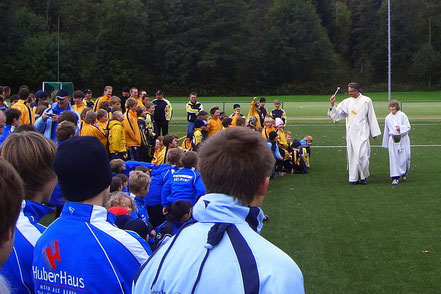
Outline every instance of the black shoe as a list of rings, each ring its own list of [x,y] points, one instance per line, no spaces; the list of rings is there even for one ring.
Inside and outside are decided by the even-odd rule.
[[[359,182],[357,181],[353,182],[349,182],[350,184],[355,185],[359,184]]]
[[[268,215],[264,215],[264,217],[262,221],[265,222],[269,220],[269,216]]]
[[[367,183],[366,179],[361,179],[360,184],[363,185],[367,185]]]

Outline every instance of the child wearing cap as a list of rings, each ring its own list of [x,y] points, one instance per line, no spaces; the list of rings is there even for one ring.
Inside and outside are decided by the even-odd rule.
[[[85,96],[84,97],[84,103],[85,103],[87,107],[92,108],[94,107],[94,102],[91,100],[92,96],[92,91],[89,89],[85,89],[83,92]]]
[[[191,141],[193,151],[197,151],[199,147],[199,144],[203,142],[205,139],[205,138],[202,133],[203,129],[207,130],[207,127],[204,122],[204,121],[197,119],[194,122],[194,129]]]
[[[78,292],[87,290],[91,293],[105,293],[111,290],[130,294],[132,282],[138,269],[148,258],[150,249],[144,240],[133,232],[121,230],[114,226],[115,217],[103,207],[103,203],[108,197],[110,184],[112,177],[108,156],[104,147],[96,138],[75,136],[62,144],[57,151],[54,162],[54,168],[63,194],[68,201],[64,206],[61,216],[42,234],[35,247],[32,268],[35,289],[46,289],[49,281],[53,292],[62,293],[66,288]],[[66,279],[53,279],[57,276],[67,276]],[[82,175],[81,181],[71,175]]]
[[[305,156],[307,156],[306,150],[302,147],[300,141],[296,139],[295,139],[292,144],[293,150],[292,156],[293,164],[293,168],[292,172],[304,174],[308,174],[308,168],[305,161]]]
[[[271,131],[268,136],[267,143],[268,147],[270,148],[276,161],[274,170],[273,171],[271,175],[271,179],[277,176],[282,176],[286,175],[282,172],[283,159],[282,155],[280,153],[277,142],[278,142],[278,135],[276,131]]]
[[[243,117],[243,114],[241,114],[240,109],[240,105],[238,104],[234,104],[233,107],[234,111],[233,114],[230,115],[230,118],[232,118],[232,126],[236,126],[237,119]]]
[[[286,116],[286,112],[281,108],[281,104],[280,100],[276,99],[275,101],[274,99],[274,108],[271,112],[271,116],[273,119],[280,118],[281,118],[284,124],[286,125],[287,121],[286,122],[287,117]]]
[[[182,162],[183,168],[173,173],[173,174],[165,184],[162,191],[162,203],[164,207],[170,207],[172,203],[178,200],[183,200],[188,201],[194,205],[199,198],[205,194],[205,187],[199,172],[196,170],[198,159],[198,154],[193,151],[188,151],[182,157]]]

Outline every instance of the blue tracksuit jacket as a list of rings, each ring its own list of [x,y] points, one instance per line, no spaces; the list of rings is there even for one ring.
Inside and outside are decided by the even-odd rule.
[[[34,247],[42,233],[47,228],[37,223],[41,218],[53,209],[32,201],[23,201],[20,212],[15,231],[15,237],[13,250],[9,258],[0,272],[9,282],[12,289],[12,293],[34,293],[34,290],[32,278],[32,264]]]
[[[124,172],[125,175],[129,177],[130,172],[136,169],[136,167],[140,166],[144,166],[150,169],[152,169],[156,167],[157,166],[151,163],[138,161],[127,161],[123,163],[126,165],[126,169]]]
[[[137,210],[135,213],[136,213],[136,217],[140,219],[146,223],[147,224],[149,220],[148,217],[147,210],[146,208],[144,199],[138,197],[132,193],[129,194],[129,195],[135,202]]]
[[[53,293],[92,293],[131,293],[131,284],[137,270],[147,260],[150,250],[146,242],[135,233],[118,229],[114,224],[115,216],[103,207],[78,203],[66,202],[61,215],[42,235],[35,246],[32,267],[32,271],[36,293],[46,294]]]
[[[152,169],[151,177],[151,181],[148,193],[144,200],[146,205],[149,206],[161,205],[162,203],[161,199],[163,187],[167,180],[175,171],[179,169],[178,167],[167,164],[161,164]]]
[[[166,182],[163,188],[162,194],[163,204],[164,206],[169,205],[178,200],[184,200],[190,202],[194,205],[199,197],[205,195],[205,187],[202,180],[200,173],[196,169],[192,168],[182,168],[174,173],[170,179]]]

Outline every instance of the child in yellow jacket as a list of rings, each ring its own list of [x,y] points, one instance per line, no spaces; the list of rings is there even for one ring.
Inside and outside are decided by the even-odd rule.
[[[122,123],[125,118],[121,111],[117,111],[113,113],[113,117],[108,126],[109,131],[109,135],[108,139],[109,143],[109,151],[111,159],[122,159],[124,160],[127,156],[127,151],[125,133],[124,127]]]

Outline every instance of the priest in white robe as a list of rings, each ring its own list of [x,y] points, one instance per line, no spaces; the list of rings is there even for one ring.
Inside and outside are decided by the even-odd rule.
[[[410,145],[410,140],[408,134],[411,128],[408,118],[400,109],[399,102],[393,99],[389,104],[389,109],[390,113],[385,120],[385,126],[382,147],[388,148],[389,152],[390,176],[392,179],[392,184],[395,185],[399,184],[399,180],[400,176],[404,182],[407,178],[407,173],[410,167],[411,154]]]
[[[349,83],[348,90],[350,97],[345,99],[336,106],[335,103],[335,95],[330,98],[331,105],[328,112],[328,116],[334,121],[338,121],[344,118],[346,119],[346,127],[347,155],[349,175],[349,182],[353,184],[367,184],[366,180],[369,176],[370,143],[369,139],[370,133],[374,140],[381,135],[381,131],[379,127],[371,99],[361,94],[359,85],[356,83]]]

